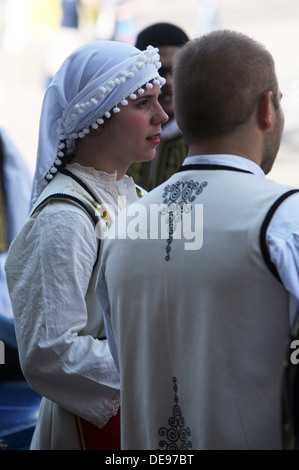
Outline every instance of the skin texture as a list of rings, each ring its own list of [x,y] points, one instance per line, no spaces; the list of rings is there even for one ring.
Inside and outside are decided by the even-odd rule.
[[[280,102],[282,97],[281,92],[278,107],[273,105],[273,93],[270,91],[264,94],[257,102],[251,115],[247,122],[228,135],[218,138],[205,139],[190,143],[188,156],[203,154],[230,154],[239,155],[252,161],[259,165],[267,175],[270,171],[275,161],[280,146],[284,125],[284,114]]]
[[[128,99],[128,105],[124,106],[120,105],[121,111],[110,118],[96,130],[92,130],[84,139],[78,141],[76,156],[73,161],[86,166],[91,166],[98,170],[104,171],[110,173],[117,171],[117,179],[121,179],[125,174],[127,169],[132,162],[141,161],[149,161],[153,159],[155,155],[155,149],[159,142],[159,136],[161,133],[161,126],[168,120],[168,116],[163,110],[158,100],[160,93],[160,86],[154,85],[152,89],[145,89],[144,94],[138,95],[136,100]]]

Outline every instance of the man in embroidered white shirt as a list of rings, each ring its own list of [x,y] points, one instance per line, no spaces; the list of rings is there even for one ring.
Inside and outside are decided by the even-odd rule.
[[[188,156],[179,171],[163,184],[144,197],[141,202],[147,210],[139,220],[140,226],[147,224],[147,237],[135,240],[127,236],[105,241],[102,260],[102,287],[99,292],[110,334],[110,346],[119,369],[121,382],[122,449],[281,449],[283,445],[281,411],[283,364],[290,325],[293,325],[299,298],[299,190],[275,183],[263,177],[270,171],[279,149],[284,123],[280,92],[271,55],[263,46],[244,35],[229,31],[218,31],[189,42],[178,54],[174,70],[174,90],[176,118],[189,146]],[[162,203],[168,211],[169,238],[151,237],[150,208]],[[191,224],[189,234],[194,234],[195,216],[202,213],[202,242],[196,250],[186,243],[186,224]],[[126,220],[130,224],[130,216],[138,206],[133,204]],[[195,212],[199,204],[203,212]]]

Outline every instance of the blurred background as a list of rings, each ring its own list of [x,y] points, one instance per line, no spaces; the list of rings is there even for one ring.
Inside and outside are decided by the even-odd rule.
[[[281,90],[283,94],[283,106],[286,120],[283,140],[276,164],[269,177],[279,182],[299,186],[299,65],[297,55],[299,48],[299,0],[107,0],[82,0],[77,3],[77,16],[67,11],[70,3],[59,0],[0,0],[0,126],[5,128],[23,154],[32,172],[34,169],[40,111],[43,95],[51,77],[68,53],[84,42],[101,38],[108,39],[114,34],[113,38],[133,43],[139,30],[155,22],[165,21],[174,23],[181,27],[193,38],[213,29],[228,28],[246,33],[265,44],[274,57]]]

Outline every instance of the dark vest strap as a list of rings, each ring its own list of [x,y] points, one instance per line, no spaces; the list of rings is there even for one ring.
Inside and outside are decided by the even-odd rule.
[[[34,210],[31,215],[38,211],[38,210],[41,206],[45,205],[51,200],[55,199],[68,200],[80,205],[88,214],[91,218],[95,226],[97,224],[100,218],[100,217],[95,214],[83,201],[76,197],[68,194],[60,193],[53,193],[44,199]]]
[[[270,258],[268,247],[266,241],[266,233],[269,225],[273,216],[277,209],[281,204],[283,202],[290,196],[294,194],[299,192],[299,189],[294,189],[288,191],[280,196],[272,205],[268,211],[265,218],[260,231],[260,245],[263,257],[268,267],[275,277],[281,282],[281,280],[276,267],[273,263]]]
[[[247,170],[237,168],[229,166],[230,165],[212,164],[190,164],[188,165],[182,165],[175,173],[180,172],[194,170],[223,170],[239,172],[244,173],[253,174],[253,173]]]
[[[100,204],[100,200],[99,202],[96,197],[87,184],[82,180],[74,174],[68,170],[64,168],[64,169],[59,170],[59,172],[65,175],[70,177],[76,181],[79,185],[83,187],[88,194],[94,199],[94,201]]]

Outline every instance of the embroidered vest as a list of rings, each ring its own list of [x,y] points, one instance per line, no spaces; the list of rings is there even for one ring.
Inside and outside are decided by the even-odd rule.
[[[109,226],[109,215],[102,210],[101,206],[101,202],[97,200],[87,185],[69,171],[63,169],[63,173],[59,172],[51,182],[46,187],[36,202],[31,212],[30,217],[42,210],[45,205],[51,201],[59,201],[66,202],[71,204],[80,211],[85,211],[92,221],[95,227],[100,223],[106,220]],[[99,312],[101,310],[95,290],[100,263],[99,257],[100,241],[98,238],[98,255],[94,267],[93,272],[88,289],[86,297],[88,316],[88,322],[85,328],[81,332],[82,335],[89,334],[100,339],[106,338],[103,319],[101,319],[101,325],[99,330]]]
[[[185,249],[186,238],[175,238],[175,231],[169,230],[169,239],[150,239],[149,224],[147,238],[136,242],[129,240],[108,240],[103,252],[103,267],[110,293],[112,318],[119,355],[122,384],[122,402],[127,405],[122,410],[123,449],[186,448],[182,437],[188,429],[188,443],[194,449],[277,449],[281,447],[281,393],[283,365],[289,328],[289,297],[270,259],[265,240],[266,231],[272,216],[285,198],[298,191],[246,172],[227,167],[194,165],[184,168],[145,197],[141,203],[149,210],[152,204],[178,204],[182,209],[188,204],[194,213],[196,204],[203,204],[203,244],[195,251]],[[184,417],[182,434],[173,433],[176,442],[171,442],[172,412]],[[155,278],[148,287],[145,266],[155,263]],[[128,270],[134,255],[136,272]],[[123,263],[117,266],[117,277],[113,272],[120,255]],[[132,282],[137,295],[130,296]],[[171,219],[169,215],[169,228],[176,229]],[[144,332],[141,343],[136,331]],[[141,394],[140,384],[144,384],[145,394]],[[123,283],[122,291],[118,292],[120,279]],[[134,362],[134,374],[130,368]],[[117,299],[112,295],[118,291]]]
[[[68,170],[61,170],[47,186],[33,208],[31,216],[42,209],[49,201],[65,201],[76,206],[81,210],[83,209],[91,219],[96,227],[99,222],[104,222],[109,229],[111,221],[108,212],[102,209],[100,202],[85,183]],[[103,450],[107,449],[120,450],[120,412],[115,416],[113,416],[103,428],[99,428],[91,423],[76,415],[74,415],[80,446],[82,450]],[[100,265],[99,253],[100,243],[99,239],[98,246],[98,254],[86,296],[86,300],[88,315],[88,322],[85,328],[80,333],[80,335],[92,335],[100,339],[106,339],[103,319],[100,314],[101,311],[95,289]],[[98,331],[99,323],[101,324],[100,331]]]
[[[186,187],[193,188],[190,182],[202,184],[202,191],[193,203],[203,204],[203,243],[198,253],[194,252],[197,262],[196,271],[190,265],[190,275],[186,296],[196,291],[197,311],[202,319],[197,324],[199,335],[198,341],[202,343],[199,356],[204,357],[205,352],[210,351],[210,356],[223,363],[223,367],[216,367],[222,378],[215,376],[215,387],[219,382],[225,391],[232,387],[232,391],[227,395],[227,403],[218,399],[221,395],[211,393],[210,400],[219,411],[222,423],[231,421],[232,428],[238,429],[239,423],[237,418],[234,424],[233,413],[237,414],[230,402],[234,393],[238,399],[241,419],[248,423],[254,423],[250,416],[259,411],[269,425],[264,428],[265,445],[280,447],[282,425],[274,419],[281,414],[282,367],[287,346],[283,338],[287,338],[289,327],[289,297],[281,282],[276,268],[271,262],[266,243],[266,234],[268,226],[276,210],[285,199],[298,191],[248,173],[227,168],[200,168],[198,164],[198,170],[191,173],[183,168],[172,178],[168,187],[170,192],[171,183],[181,182],[176,187],[181,195]],[[272,392],[268,394],[268,405],[256,407],[253,388],[267,390],[267,376]],[[225,441],[225,426],[216,433],[217,425],[213,420],[208,425],[215,428],[215,442],[212,435],[202,435],[201,438],[210,444]],[[186,256],[186,252],[176,253],[176,240],[171,245],[170,258],[180,267],[180,258]],[[209,373],[199,378],[203,390],[209,391]],[[193,357],[200,370],[201,364],[199,358]],[[273,418],[267,417],[267,408],[273,413]],[[266,339],[267,331],[272,343],[271,347]],[[249,438],[250,444],[255,445],[253,440],[253,434]],[[250,436],[249,428],[244,424],[246,433]],[[268,344],[267,351],[260,347],[264,344]],[[229,375],[236,377],[236,381],[228,379]],[[191,441],[195,431],[191,426]],[[240,399],[241,387],[245,396]],[[267,434],[273,438],[267,441]],[[213,359],[210,364],[213,371]],[[262,399],[266,401],[266,393]]]

